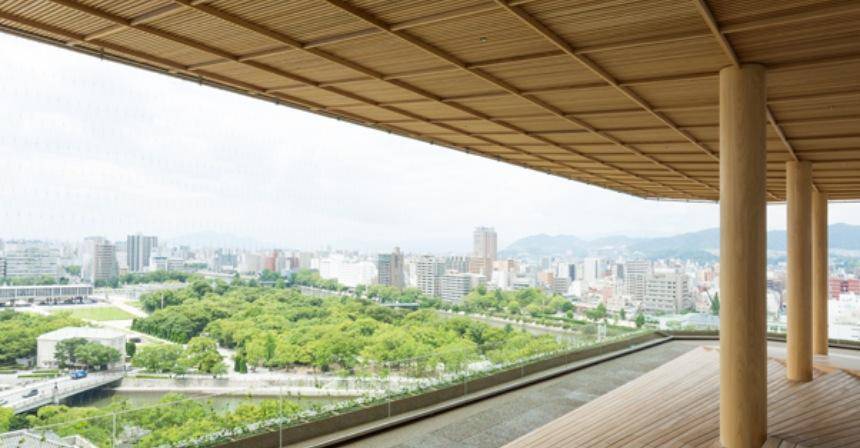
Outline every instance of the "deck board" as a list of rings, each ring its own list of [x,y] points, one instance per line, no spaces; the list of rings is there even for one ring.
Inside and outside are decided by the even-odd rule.
[[[719,447],[719,353],[715,349],[703,347],[692,351],[509,443],[506,448],[595,447]],[[768,428],[770,436],[764,446],[773,448],[860,447],[860,378],[836,368],[816,369],[814,381],[807,383],[788,382],[784,364],[776,357],[768,359]]]

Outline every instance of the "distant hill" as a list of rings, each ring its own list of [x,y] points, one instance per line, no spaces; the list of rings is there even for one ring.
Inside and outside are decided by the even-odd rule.
[[[591,253],[609,251],[632,253],[637,253],[650,258],[667,258],[671,257],[707,260],[716,258],[719,248],[719,228],[712,228],[703,230],[666,237],[652,238],[634,238],[623,236],[616,236],[587,240],[570,235],[548,235],[544,234],[529,236],[516,241],[499,253],[503,257],[522,257],[537,258],[558,255],[582,257]],[[839,223],[829,226],[829,247],[833,249],[860,251],[860,226]],[[768,231],[768,250],[780,252],[786,250],[786,232],[782,230]]]

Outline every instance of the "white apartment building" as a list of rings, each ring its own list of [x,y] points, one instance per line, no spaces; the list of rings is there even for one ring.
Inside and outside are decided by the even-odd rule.
[[[444,300],[453,301],[460,301],[464,296],[468,295],[471,290],[480,285],[486,283],[486,279],[483,275],[468,273],[449,273],[438,277],[439,289],[438,295]]]
[[[335,279],[340,283],[346,286],[354,287],[360,284],[368,285],[372,283],[373,279],[378,277],[377,267],[375,263],[365,260],[351,260],[347,259],[341,254],[334,254],[328,257],[320,259],[319,266],[320,277],[328,279]]]
[[[441,295],[439,293],[440,288],[439,278],[444,272],[444,264],[439,262],[434,256],[425,255],[420,257],[415,263],[416,272],[415,275],[417,288],[427,295],[432,297]]]
[[[652,275],[647,278],[643,305],[644,310],[648,312],[657,312],[676,313],[682,309],[689,300],[689,294],[688,277],[684,274],[673,273],[671,274],[658,274]]]

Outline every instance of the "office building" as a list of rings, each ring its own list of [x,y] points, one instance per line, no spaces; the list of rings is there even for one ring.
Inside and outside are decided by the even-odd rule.
[[[651,263],[647,260],[631,260],[624,263],[624,292],[629,296],[631,300],[638,303],[644,301],[646,290],[646,282],[651,273]]]
[[[646,281],[643,308],[648,312],[678,313],[684,307],[689,300],[688,280],[686,275],[677,273],[673,274],[657,274],[648,276]]]
[[[127,235],[127,266],[129,272],[140,272],[144,271],[149,267],[150,259],[157,248],[158,244],[157,237],[153,236],[145,236],[137,233],[137,235]]]
[[[470,262],[470,272],[484,275],[488,279],[492,277],[493,264],[497,257],[497,236],[496,232],[493,228],[485,227],[477,227],[473,233],[473,258]]]
[[[82,251],[81,278],[92,283],[99,281],[107,281],[117,277],[119,272],[116,253],[116,246],[102,237],[90,237],[85,239]]]
[[[381,254],[378,255],[377,260],[378,284],[392,286],[401,289],[405,287],[404,270],[404,259],[399,247],[395,247],[393,253]]]
[[[5,266],[6,277],[13,278],[47,277],[58,278],[60,273],[59,256],[59,251],[48,243],[39,241],[7,241],[6,246]]]

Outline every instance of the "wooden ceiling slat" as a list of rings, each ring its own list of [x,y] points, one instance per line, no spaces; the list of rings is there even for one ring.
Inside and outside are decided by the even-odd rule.
[[[325,0],[330,4],[384,31],[397,38],[409,43],[449,64],[474,75],[506,91],[515,96],[540,107],[561,118],[566,119],[577,126],[602,137],[619,146],[625,147],[632,152],[637,153],[647,158],[646,156],[634,148],[627,146],[578,119],[565,114],[550,106],[542,101],[526,96],[505,82],[477,69],[470,68],[463,62],[435,47],[412,36],[397,30],[392,30],[389,25],[382,22],[371,15],[340,0]],[[712,185],[703,184],[713,189],[717,191]],[[682,176],[684,173],[676,173]]]
[[[860,3],[796,0],[751,2],[744,0],[610,0],[603,2],[556,0],[456,0],[387,2],[378,0],[332,1],[216,0],[33,0],[0,3],[0,29],[168,74],[433,143],[475,155],[643,197],[715,200],[718,181],[718,139],[717,70],[723,63],[764,62],[768,70],[767,183],[771,201],[785,198],[785,161],[812,160],[814,184],[830,194],[860,198],[860,78],[854,75],[860,68]],[[353,7],[377,22],[337,7],[338,3]]]

